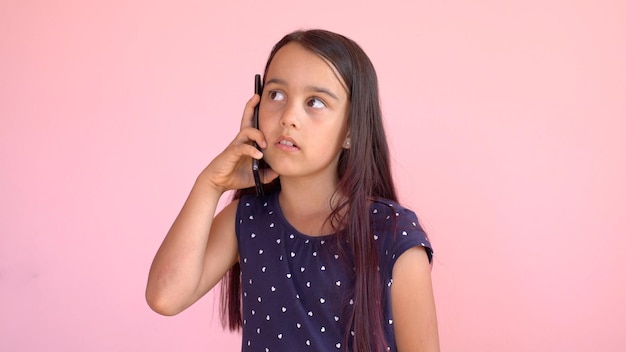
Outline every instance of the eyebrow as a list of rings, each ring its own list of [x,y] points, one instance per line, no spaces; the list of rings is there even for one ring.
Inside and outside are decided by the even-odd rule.
[[[311,91],[325,94],[336,100],[339,100],[338,96],[331,91],[325,88],[316,86],[306,86],[305,89],[307,91]],[[281,85],[288,86],[287,82],[281,79],[277,78],[274,78],[269,80],[264,84],[266,85],[274,83],[275,84]]]

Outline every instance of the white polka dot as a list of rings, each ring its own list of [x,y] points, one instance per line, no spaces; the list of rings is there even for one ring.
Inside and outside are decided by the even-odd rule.
[[[389,319],[388,322],[389,325],[393,324],[393,320],[391,319]]]
[[[249,217],[250,220],[253,220],[254,218],[251,214]]]
[[[270,319],[270,315],[266,315],[266,320],[269,321]]]
[[[259,328],[257,328],[256,332],[257,330],[257,334],[260,334],[261,329]]]
[[[290,254],[292,258],[296,256],[296,253],[292,251],[291,253],[290,251]]]
[[[336,253],[334,256],[335,259],[338,259],[339,257],[338,253],[337,255]]]
[[[290,234],[289,238],[290,236],[290,239],[294,239],[295,235],[294,237],[294,234]]]
[[[325,242],[325,240],[321,240],[320,243],[322,246]]]
[[[305,267],[301,267],[301,272],[304,272],[305,271]]]
[[[341,281],[336,281],[335,285],[336,283],[336,286],[339,286],[337,287],[341,286]]]
[[[302,325],[300,323],[296,323],[296,327],[299,329],[300,329]]]
[[[256,236],[255,232],[254,234],[253,232],[251,235],[251,238],[255,238]]]
[[[313,312],[311,311],[310,310],[307,314],[310,316],[313,316]]]
[[[271,291],[274,292],[276,291],[276,288],[273,286],[271,286]]]
[[[407,232],[406,231],[402,231],[402,235],[405,236],[407,236]]]
[[[322,265],[320,269],[321,271],[325,271],[326,270],[325,266]]]
[[[373,209],[373,213],[375,214],[378,213],[378,209],[374,208],[376,209]]]
[[[287,308],[283,306],[281,309],[284,314],[287,310]]]
[[[317,252],[315,250],[312,254],[313,256],[317,256]]]
[[[306,284],[306,285],[309,289],[311,286],[311,284],[309,280]]]
[[[334,316],[334,320],[337,321],[339,321],[339,317],[338,316]]]
[[[272,228],[275,226],[274,223],[270,223],[269,227]]]
[[[320,298],[320,303],[324,304],[325,303],[325,299],[324,298]]]
[[[378,238],[378,235],[374,234],[373,237],[375,240],[378,240],[379,236]]]
[[[255,310],[251,310],[251,315],[255,315]]]
[[[277,335],[278,339],[282,339],[283,335],[284,334],[279,334]]]
[[[335,345],[337,349],[340,349],[341,347],[341,343],[336,343],[336,345]]]
[[[306,340],[305,344],[306,342],[306,345],[310,346],[311,344],[310,340]]]
[[[261,271],[264,272],[266,272],[266,267],[264,267],[266,266],[262,267]]]
[[[286,276],[289,280],[290,279],[292,275],[289,273],[287,273]]]
[[[322,326],[320,330],[323,334],[326,330],[325,327]]]
[[[260,296],[257,298],[258,302],[261,302],[262,300],[262,299]]]
[[[282,239],[277,239],[276,242],[278,244],[280,244],[281,240]]]
[[[262,255],[264,251],[262,250],[264,249],[260,249],[258,253],[261,255],[261,253]]]

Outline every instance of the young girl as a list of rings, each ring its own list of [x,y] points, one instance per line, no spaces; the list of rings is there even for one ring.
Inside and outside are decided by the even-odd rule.
[[[370,60],[357,44],[344,36],[321,30],[292,32],[277,43],[270,55],[264,73],[262,96],[256,95],[246,103],[240,130],[233,142],[202,171],[181,211],[156,254],[149,275],[146,296],[151,308],[164,315],[177,314],[198,300],[226,276],[222,291],[225,318],[231,329],[243,328],[242,351],[439,351],[436,317],[430,274],[431,247],[414,213],[398,204],[390,170],[388,150],[379,104],[376,74]],[[252,158],[264,160],[268,166],[261,174],[265,189],[264,197],[253,194]],[[237,190],[235,200],[214,216],[219,199],[227,190]],[[259,129],[253,128],[253,110],[259,104]],[[255,141],[262,151],[252,146]]]

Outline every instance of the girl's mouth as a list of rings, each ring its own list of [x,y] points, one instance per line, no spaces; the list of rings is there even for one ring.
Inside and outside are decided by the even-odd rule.
[[[289,137],[283,136],[282,136],[277,140],[276,145],[280,150],[287,151],[296,151],[300,148],[296,145],[294,140]]]

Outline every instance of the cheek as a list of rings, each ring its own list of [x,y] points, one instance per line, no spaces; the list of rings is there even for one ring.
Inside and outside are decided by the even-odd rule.
[[[271,113],[267,111],[267,109],[260,108],[259,111],[259,129],[263,130],[263,127],[266,127],[271,125],[272,117],[271,119],[272,115]]]

